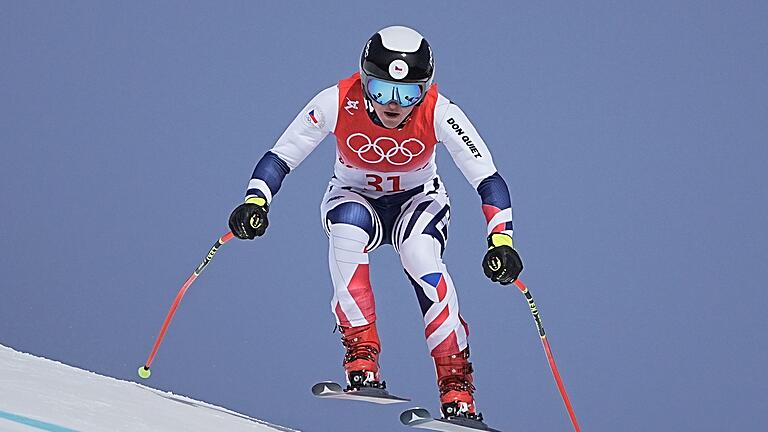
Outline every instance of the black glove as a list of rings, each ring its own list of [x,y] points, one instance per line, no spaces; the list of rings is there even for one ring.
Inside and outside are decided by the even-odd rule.
[[[488,244],[489,248],[484,257],[482,265],[485,275],[493,281],[506,285],[515,281],[523,269],[523,265],[520,257],[513,247],[512,238],[508,235],[500,233],[492,233],[488,238]]]
[[[253,239],[264,234],[268,225],[268,205],[265,199],[261,197],[250,198],[233,210],[229,219],[229,225],[230,229],[235,236],[241,239]]]

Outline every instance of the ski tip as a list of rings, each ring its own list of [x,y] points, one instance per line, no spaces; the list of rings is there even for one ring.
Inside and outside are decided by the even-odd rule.
[[[415,407],[402,412],[400,418],[401,423],[407,426],[412,426],[420,424],[429,421],[433,419],[431,415],[428,410],[420,407]]]
[[[335,382],[331,381],[324,381],[313,385],[312,389],[312,393],[316,396],[323,396],[327,395],[336,394],[343,392],[341,385]]]

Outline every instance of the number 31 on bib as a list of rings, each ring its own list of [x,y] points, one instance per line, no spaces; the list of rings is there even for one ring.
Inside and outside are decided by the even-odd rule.
[[[400,176],[389,176],[385,178],[379,175],[370,173],[365,175],[368,181],[368,185],[374,188],[375,191],[382,192],[399,192],[403,191],[400,186]]]

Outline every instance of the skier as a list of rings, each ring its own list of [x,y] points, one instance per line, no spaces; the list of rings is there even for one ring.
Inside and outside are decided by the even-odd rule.
[[[391,244],[398,253],[407,276],[414,288],[424,317],[426,341],[435,363],[443,417],[481,419],[474,403],[473,367],[469,361],[468,328],[460,314],[456,291],[442,258],[447,243],[450,206],[448,196],[436,171],[435,148],[442,142],[467,180],[479,193],[487,225],[487,251],[481,263],[486,277],[502,284],[512,283],[522,270],[522,261],[513,247],[511,201],[507,186],[495,167],[486,144],[460,108],[438,92],[433,81],[435,68],[431,47],[418,31],[402,26],[390,26],[374,34],[363,47],[359,72],[318,93],[291,123],[273,147],[258,161],[247,189],[245,202],[234,209],[229,220],[230,229],[239,239],[251,239],[263,235],[267,227],[269,207],[285,176],[299,165],[329,133],[335,134],[337,155],[333,174],[321,205],[322,222],[329,239],[329,263],[334,292],[331,304],[346,352],[343,362],[349,388],[382,387],[378,359],[382,347],[377,333],[374,297],[369,278],[369,253],[382,244]]]

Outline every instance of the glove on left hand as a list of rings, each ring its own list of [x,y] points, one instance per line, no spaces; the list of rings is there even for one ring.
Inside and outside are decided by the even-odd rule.
[[[513,247],[512,238],[508,235],[500,233],[492,233],[488,238],[489,249],[485,255],[482,263],[485,275],[493,281],[506,285],[515,281],[521,272],[523,268],[522,260],[517,252]]]

